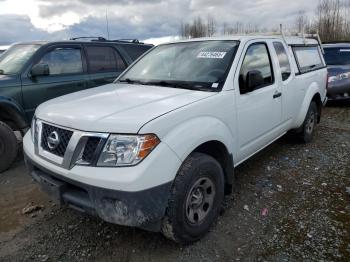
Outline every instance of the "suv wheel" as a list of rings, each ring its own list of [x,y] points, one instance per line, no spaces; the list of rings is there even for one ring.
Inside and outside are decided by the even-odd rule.
[[[222,168],[215,159],[208,155],[200,153],[193,153],[185,160],[174,181],[168,206],[162,227],[162,233],[168,238],[183,244],[187,244],[200,239],[210,228],[210,227],[217,218],[221,209],[224,196],[224,176]]]
[[[315,102],[311,102],[302,127],[300,134],[299,134],[301,139],[304,143],[308,143],[312,141],[313,136],[315,128],[317,123],[318,113],[317,106]]]
[[[8,169],[14,161],[17,155],[18,149],[18,144],[17,139],[13,131],[9,126],[4,123],[0,121],[0,173]]]

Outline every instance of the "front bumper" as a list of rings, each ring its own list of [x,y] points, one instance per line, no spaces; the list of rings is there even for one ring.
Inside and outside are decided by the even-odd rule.
[[[163,218],[168,202],[168,198],[171,187],[171,182],[149,189],[136,192],[129,192],[106,189],[84,184],[64,177],[54,173],[35,163],[25,154],[25,163],[31,175],[35,181],[39,183],[42,189],[62,205],[66,205],[81,212],[96,216],[108,222],[122,225],[138,227],[152,231],[159,231],[161,219]]]
[[[329,98],[330,99],[349,99],[350,97],[350,80],[343,80],[329,84],[327,91],[327,95]]]
[[[47,192],[62,204],[66,204],[80,211],[99,216],[105,221],[122,225],[133,226],[155,231],[160,230],[160,222],[165,213],[170,193],[172,183],[181,164],[180,160],[172,150],[164,143],[160,143],[144,161],[137,165],[132,167],[111,168],[87,166],[75,166],[70,169],[66,169],[55,164],[36,154],[34,149],[34,145],[31,139],[30,132],[28,132],[23,139],[23,149],[27,166],[32,176],[42,187]]]

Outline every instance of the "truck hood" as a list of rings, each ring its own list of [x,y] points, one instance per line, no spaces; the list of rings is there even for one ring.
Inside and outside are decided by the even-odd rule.
[[[115,133],[137,133],[144,124],[160,116],[189,104],[216,94],[215,92],[209,92],[153,86],[122,84],[111,84],[63,96],[49,101],[39,106],[36,112],[37,118],[62,126],[85,131]]]

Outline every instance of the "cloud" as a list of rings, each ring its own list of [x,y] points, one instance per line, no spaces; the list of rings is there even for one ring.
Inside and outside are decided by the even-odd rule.
[[[16,15],[0,15],[0,24],[2,25],[0,31],[1,38],[0,41],[2,43],[11,43],[19,41],[28,40],[26,41],[41,39],[45,39],[49,36],[47,32],[36,28],[32,25],[28,16]]]
[[[144,39],[179,35],[180,23],[189,21],[198,16],[205,17],[209,15],[216,21],[219,30],[224,23],[231,25],[238,22],[253,24],[268,28],[276,28],[281,23],[286,25],[294,23],[299,10],[304,10],[308,15],[312,15],[319,0],[296,0],[287,2],[279,0],[200,0],[82,0],[32,0],[37,11],[37,17],[11,14],[5,15],[0,15],[1,28],[0,29],[1,41],[12,41],[39,39],[54,39],[93,35],[100,36],[106,36],[106,9],[108,14],[110,38],[133,38]],[[20,0],[0,0],[0,11],[2,3]]]

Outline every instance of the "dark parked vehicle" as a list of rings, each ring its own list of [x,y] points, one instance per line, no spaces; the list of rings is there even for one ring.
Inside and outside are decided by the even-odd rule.
[[[327,94],[329,99],[344,99],[350,98],[350,43],[333,43],[329,44],[326,44],[323,46],[325,53],[324,57],[327,65],[329,77],[328,78],[328,90]]]
[[[126,68],[141,55],[152,47],[134,40],[107,40],[103,38],[87,39],[76,38],[69,41],[51,42],[35,42],[15,44],[0,56],[0,172],[6,170],[15,159],[18,149],[18,142],[16,138],[15,131],[23,135],[28,128],[35,110],[38,105],[50,99],[70,93],[110,83]]]

